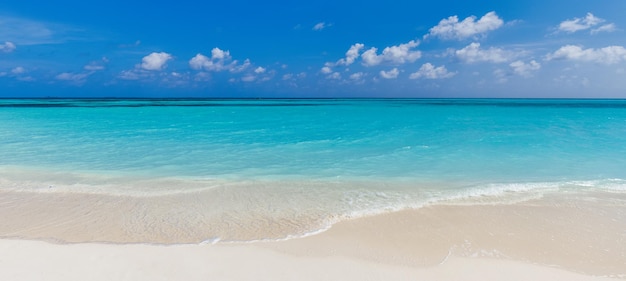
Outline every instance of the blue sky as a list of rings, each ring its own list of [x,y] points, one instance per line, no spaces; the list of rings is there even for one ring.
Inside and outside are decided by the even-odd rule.
[[[239,1],[207,2],[182,0],[166,3],[147,1],[22,1],[0,2],[0,97],[348,97],[553,97],[626,98],[626,0],[586,1],[438,1],[431,3],[416,1],[317,1],[297,3],[289,1]]]

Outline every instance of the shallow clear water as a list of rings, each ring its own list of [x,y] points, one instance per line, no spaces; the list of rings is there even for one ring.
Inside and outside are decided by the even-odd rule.
[[[0,164],[77,171],[136,173],[150,175],[249,179],[286,176],[300,178],[373,177],[471,181],[567,180],[626,178],[626,101],[524,100],[274,100],[266,101],[244,100],[231,101],[199,100],[164,101],[140,100],[2,100],[0,110]]]
[[[340,216],[352,216],[411,207],[444,200],[516,193],[537,195],[547,191],[605,190],[621,192],[626,190],[626,100],[449,100],[445,99],[367,100],[55,100],[0,100],[0,189],[25,191],[66,192],[144,196],[216,191],[227,199],[205,207],[217,210],[229,210],[244,218],[247,213],[268,217],[302,213],[319,220]]]

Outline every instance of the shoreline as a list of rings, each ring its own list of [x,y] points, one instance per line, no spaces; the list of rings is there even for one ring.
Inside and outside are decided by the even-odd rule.
[[[218,276],[215,271],[200,271],[188,280],[216,277],[239,280],[254,280],[253,275],[237,277],[237,266],[242,263],[269,279],[280,279],[285,269],[295,274],[313,269],[332,271],[325,279],[403,280],[407,276],[430,276],[436,280],[454,280],[449,271],[460,272],[465,270],[469,280],[499,280],[515,272],[530,272],[540,278],[554,280],[605,280],[597,276],[626,279],[626,215],[626,193],[599,192],[582,198],[580,194],[556,193],[540,198],[509,204],[459,204],[453,202],[341,221],[326,231],[306,237],[277,241],[239,242],[230,243],[148,244],[140,241],[132,243],[94,243],[102,232],[70,228],[84,235],[91,235],[92,240],[81,243],[53,243],[6,236],[7,221],[0,222],[1,237],[0,246],[6,254],[0,264],[17,264],[12,280],[19,280],[19,268],[31,263],[30,259],[40,257],[45,271],[53,275],[66,268],[81,256],[95,257],[99,263],[111,263],[110,267],[101,264],[102,274],[132,273],[141,275],[156,268],[146,266],[145,258],[156,264],[171,264],[172,271],[164,274],[185,274],[181,270],[199,270],[203,263],[212,263],[224,268]],[[62,230],[68,224],[52,221],[49,228],[43,227],[39,234],[51,234],[51,230]],[[361,272],[354,272],[350,276],[341,270],[345,266],[360,268]],[[105,229],[109,234],[124,235],[123,229]],[[484,272],[472,274],[469,270],[476,265]],[[128,264],[111,260],[111,253]],[[231,257],[230,263],[219,259],[225,255]],[[181,261],[173,261],[169,256],[179,256]],[[29,258],[20,253],[28,248]],[[47,260],[42,257],[48,254],[56,256]],[[254,264],[267,259],[265,266]],[[366,272],[381,277],[372,279]],[[11,261],[20,255],[25,259]],[[184,262],[194,263],[193,269]],[[497,267],[508,273],[498,273]],[[83,261],[86,265],[95,266],[87,261]],[[284,280],[303,279],[299,277]]]
[[[617,276],[626,279],[626,223],[623,219],[626,214],[626,206],[623,204],[626,194],[615,194],[614,197],[608,196],[585,200],[576,200],[568,196],[547,198],[508,205],[444,205],[430,206],[415,210],[408,210],[340,222],[324,233],[300,239],[289,240],[282,243],[264,243],[267,248],[294,255],[305,255],[317,257],[340,255],[385,264],[423,267],[436,266],[449,257],[500,259],[563,269],[582,274],[597,276]],[[307,247],[307,243],[318,245],[333,245],[330,247]]]

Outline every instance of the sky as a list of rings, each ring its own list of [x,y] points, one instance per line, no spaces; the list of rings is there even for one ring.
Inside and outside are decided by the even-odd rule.
[[[487,97],[502,98],[626,98],[626,0],[578,1],[527,0],[523,1],[325,1],[188,1],[77,1],[73,0],[41,1],[0,1],[0,97],[148,97],[253,98],[257,97],[316,98],[348,97],[465,98]]]

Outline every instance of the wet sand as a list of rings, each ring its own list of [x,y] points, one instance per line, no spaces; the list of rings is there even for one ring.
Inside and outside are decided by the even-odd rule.
[[[326,232],[310,237],[278,243],[265,243],[266,247],[294,255],[355,257],[374,262],[415,267],[437,266],[450,257],[502,259],[559,268],[588,275],[626,277],[626,214],[625,195],[605,193],[579,200],[574,196],[561,195],[509,205],[439,205],[347,221],[337,224]],[[328,245],[315,247],[309,245]]]

